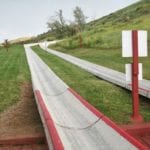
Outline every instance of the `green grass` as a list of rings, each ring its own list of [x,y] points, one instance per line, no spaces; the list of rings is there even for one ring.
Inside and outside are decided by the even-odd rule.
[[[72,88],[74,89],[81,95],[89,102],[93,105],[99,110],[116,122],[120,124],[126,123],[130,123],[131,107],[132,107],[131,96],[130,92],[103,80],[97,79],[96,77],[89,73],[83,70],[78,67],[67,62],[53,55],[41,50],[38,46],[34,46],[33,49],[54,72],[64,81]],[[141,97],[141,113],[144,117],[145,121],[150,121],[150,110],[149,112],[150,106],[149,102],[150,101],[145,98]]]
[[[26,82],[30,81],[30,75],[26,59],[24,49],[22,45],[11,45],[8,52],[3,48],[0,48],[0,112],[4,111],[5,110],[9,107],[15,104],[16,102],[20,100],[21,88],[21,87],[25,81]]]

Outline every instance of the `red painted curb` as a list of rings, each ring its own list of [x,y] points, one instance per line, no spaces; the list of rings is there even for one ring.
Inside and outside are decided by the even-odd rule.
[[[145,145],[150,149],[150,123],[141,123],[143,124],[128,125],[122,125],[121,127],[129,134],[138,140]]]
[[[150,133],[150,123],[148,122],[146,123],[137,124],[131,125],[121,125],[121,129],[122,128],[127,131],[140,132],[142,134],[146,133]]]
[[[150,93],[150,90],[149,90],[139,87],[138,89],[148,93]],[[132,84],[128,84],[128,86],[132,86]]]
[[[122,136],[126,139],[132,144],[138,148],[140,150],[148,150],[148,148],[135,139],[127,133],[113,122],[110,119],[100,112],[93,106],[80,96],[77,92],[70,88],[67,89],[78,99],[78,100],[92,112],[98,117],[100,118],[107,124],[115,130]]]
[[[41,135],[27,136],[21,136],[13,138],[12,137],[3,139],[0,139],[0,145],[27,145],[32,144],[45,143],[46,145],[46,140],[44,135],[42,133]]]
[[[41,95],[39,90],[35,90],[35,95],[40,105],[45,121],[48,129],[49,135],[51,137],[54,149],[55,150],[64,150],[64,147],[61,140],[59,136],[53,120],[47,108]]]

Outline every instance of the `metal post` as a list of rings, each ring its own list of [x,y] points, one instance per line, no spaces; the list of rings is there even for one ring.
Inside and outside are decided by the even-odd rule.
[[[135,30],[133,30],[132,33],[132,40],[133,52],[133,56],[132,71],[132,91],[133,107],[133,113],[131,117],[131,119],[135,122],[141,122],[143,119],[141,115],[139,113],[139,101],[138,86],[138,76],[139,72],[138,63],[138,32]]]

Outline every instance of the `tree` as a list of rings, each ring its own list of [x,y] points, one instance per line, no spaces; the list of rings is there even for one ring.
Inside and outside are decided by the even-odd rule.
[[[83,29],[86,22],[86,18],[84,14],[83,13],[82,9],[80,7],[76,7],[73,11],[74,16],[75,20],[74,22],[71,22],[67,24],[63,16],[63,11],[61,9],[57,12],[56,13],[55,15],[50,17],[49,21],[47,23],[49,30],[50,28],[51,33],[53,33],[56,38],[63,38],[67,36],[72,36],[76,34],[81,32]]]
[[[76,25],[77,25],[76,28],[77,33],[79,33],[79,43],[81,49],[83,46],[83,38],[81,34],[82,30],[83,30],[86,23],[86,18],[87,18],[84,14],[81,8],[77,6],[73,11],[74,16]]]
[[[58,12],[57,11],[55,16],[51,16],[49,22],[47,22],[48,28],[50,28],[51,31],[55,34],[57,38],[61,38],[65,36],[66,32],[66,25],[65,20],[63,16],[63,12],[64,11],[60,10]]]
[[[5,47],[7,52],[8,52],[9,44],[8,40],[6,40],[8,39],[4,40],[4,47]]]
[[[84,27],[86,23],[86,18],[87,18],[84,14],[81,8],[77,6],[73,11],[74,16],[75,20],[76,25],[77,24],[80,31],[83,30]]]
[[[65,19],[64,19],[62,10],[61,9],[57,12],[56,12],[58,19],[59,22],[61,26],[61,30],[63,31],[65,27],[66,23],[65,24]]]
[[[76,26],[77,26],[74,22],[70,21],[68,25],[66,27],[66,35],[69,36],[73,36],[77,33]]]

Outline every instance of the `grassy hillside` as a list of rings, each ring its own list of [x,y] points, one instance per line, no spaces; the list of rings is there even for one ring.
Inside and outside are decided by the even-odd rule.
[[[126,30],[137,29],[150,31],[150,1],[146,1],[144,0],[137,3],[123,9],[97,20],[91,22],[86,25],[86,29],[85,30],[82,34],[83,40],[83,47],[88,48],[97,48],[110,49],[114,49],[121,48],[121,32],[122,30]],[[58,45],[62,47],[70,49],[73,48],[78,48],[79,46],[79,40],[78,35],[74,37],[67,39],[63,42]],[[150,33],[148,37],[150,43]]]
[[[23,44],[30,43],[35,43],[45,41],[51,41],[56,40],[56,37],[50,32],[52,31],[49,31],[38,35],[37,36],[25,41],[19,43]]]
[[[19,37],[21,38],[14,39],[9,41],[10,44],[21,43],[29,41],[33,39],[35,37]]]
[[[21,88],[22,85],[27,82],[30,82],[30,75],[26,59],[24,49],[22,45],[14,45],[10,47],[8,53],[5,49],[1,48],[0,49],[0,113],[20,100]]]
[[[78,36],[66,39],[65,40],[49,47],[81,58],[99,64],[119,71],[124,72],[125,68],[124,64],[127,63],[131,63],[132,60],[128,58],[122,58],[121,49],[121,34],[122,30],[130,30],[134,29],[147,30],[148,32],[148,39],[149,55],[150,53],[150,1],[146,1],[144,0],[123,9],[104,17],[98,20],[96,20],[87,24],[86,29],[82,34],[83,40],[83,48],[79,48],[80,46],[79,40]],[[149,79],[150,81],[150,54],[149,57],[141,58],[140,61],[143,65],[144,78]]]

